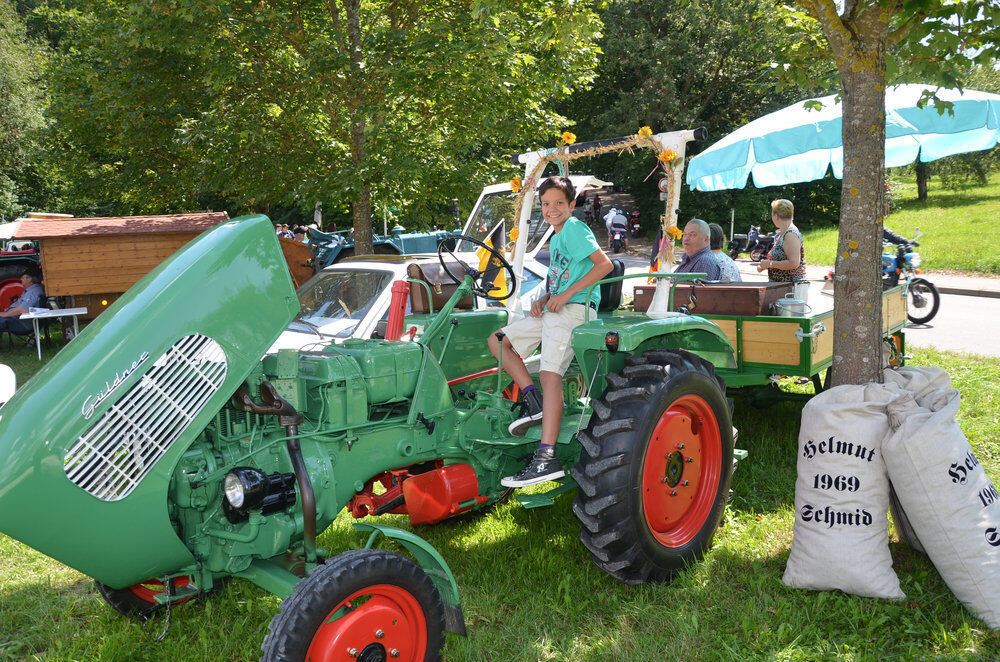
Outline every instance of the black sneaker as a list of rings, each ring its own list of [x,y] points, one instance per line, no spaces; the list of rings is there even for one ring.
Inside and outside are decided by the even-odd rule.
[[[501,479],[501,486],[517,488],[557,479],[566,475],[556,457],[554,446],[544,446],[536,450],[529,464],[521,471],[515,475]]]
[[[542,403],[542,398],[537,388],[524,393],[521,398],[516,404],[521,407],[521,412],[519,417],[508,426],[509,433],[514,436],[523,436],[529,428],[541,423],[543,414]]]

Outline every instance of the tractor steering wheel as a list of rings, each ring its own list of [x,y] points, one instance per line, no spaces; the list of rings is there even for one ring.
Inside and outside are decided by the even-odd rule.
[[[450,241],[442,241],[438,248],[438,258],[445,273],[457,284],[463,281],[451,271],[444,257],[445,250],[452,259],[463,267],[466,275],[471,276],[473,280],[472,289],[473,294],[488,300],[500,301],[510,297],[509,292],[513,292],[516,282],[516,277],[512,267],[501,252],[479,240],[466,235],[453,235],[454,244]],[[456,255],[450,245],[458,246],[462,241],[467,241],[487,251],[489,258],[486,269],[481,271],[470,266]],[[489,280],[494,281],[497,271],[501,267],[506,270],[509,278],[507,290],[508,294],[501,296],[490,293],[500,288],[493,287],[486,289],[490,285],[478,282],[485,276],[489,276]]]

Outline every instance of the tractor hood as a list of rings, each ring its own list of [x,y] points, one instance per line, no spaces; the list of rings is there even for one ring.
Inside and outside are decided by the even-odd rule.
[[[273,226],[265,215],[240,217],[204,232],[143,278],[94,321],[0,409],[0,531],[116,589],[190,565],[194,559],[175,533],[168,515],[167,489],[177,460],[239,386],[300,308]]]

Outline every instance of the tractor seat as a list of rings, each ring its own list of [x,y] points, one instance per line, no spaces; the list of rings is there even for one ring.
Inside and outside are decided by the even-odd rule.
[[[411,311],[415,314],[426,314],[431,312],[433,305],[433,311],[438,311],[444,306],[458,288],[458,283],[445,273],[439,262],[434,261],[421,264],[413,263],[407,266],[407,275],[410,279],[422,282],[412,282],[410,290],[410,303]],[[471,294],[457,301],[455,308],[471,310],[475,308],[475,299]],[[449,270],[455,274],[463,274],[464,270],[458,262],[449,260]],[[432,298],[428,300],[428,289]]]
[[[600,288],[601,300],[598,308],[599,312],[609,312],[615,310],[620,307],[622,299],[622,280],[610,283],[601,283]],[[621,276],[625,274],[625,267],[623,262],[619,259],[612,259],[613,269],[605,278],[609,278]]]

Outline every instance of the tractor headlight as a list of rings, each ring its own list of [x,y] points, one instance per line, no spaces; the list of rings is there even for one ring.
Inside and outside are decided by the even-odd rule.
[[[260,470],[249,467],[237,467],[226,474],[224,481],[224,492],[226,501],[231,508],[238,510],[253,510],[261,507],[265,494],[267,478]]]
[[[245,496],[245,489],[242,483],[236,475],[232,473],[228,473],[225,477],[224,482],[224,488],[225,496],[229,504],[236,508],[241,508],[244,502]]]

